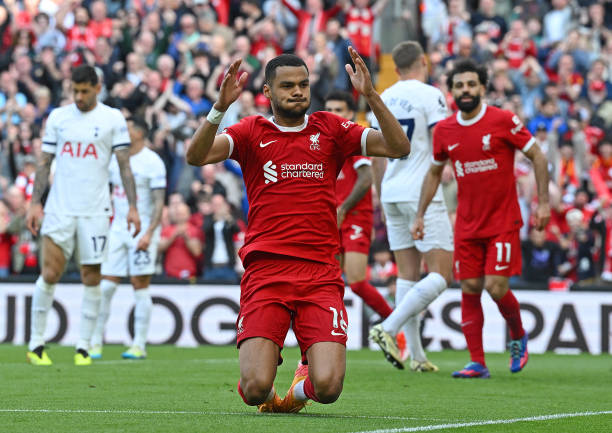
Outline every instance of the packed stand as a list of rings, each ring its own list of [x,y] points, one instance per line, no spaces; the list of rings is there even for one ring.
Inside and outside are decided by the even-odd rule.
[[[0,154],[0,276],[38,272],[38,244],[24,227],[24,215],[32,189],[36,158],[41,154],[41,131],[50,109],[70,103],[70,68],[83,63],[96,65],[103,80],[102,101],[130,116],[143,117],[150,127],[150,146],[163,158],[168,174],[167,206],[165,210],[159,273],[182,279],[200,277],[212,281],[237,281],[242,271],[236,252],[243,241],[248,206],[239,166],[232,161],[196,168],[186,165],[184,154],[193,133],[214,102],[226,67],[237,58],[242,58],[241,71],[248,73],[247,89],[225,114],[221,129],[255,113],[270,116],[270,103],[262,93],[265,64],[281,52],[295,52],[305,60],[311,73],[312,111],[321,110],[325,96],[333,89],[352,90],[343,65],[350,62],[346,46],[353,45],[375,73],[380,59],[380,42],[374,29],[386,20],[403,19],[408,27],[418,28],[430,61],[430,82],[447,93],[449,106],[455,106],[445,86],[445,74],[457,59],[469,57],[488,66],[491,78],[486,102],[515,112],[528,127],[549,158],[553,220],[544,234],[533,231],[530,217],[535,198],[534,173],[528,161],[517,152],[516,175],[525,224],[522,232],[524,259],[523,282],[562,287],[578,282],[589,284],[612,279],[612,3],[603,1],[505,1],[425,0],[418,8],[408,9],[413,2],[398,0],[302,0],[251,0],[65,1],[6,1],[0,4],[0,121],[3,127]],[[385,228],[376,210],[371,276],[392,285],[393,263],[386,255]],[[443,188],[451,219],[456,205],[453,171],[449,165],[442,176]]]

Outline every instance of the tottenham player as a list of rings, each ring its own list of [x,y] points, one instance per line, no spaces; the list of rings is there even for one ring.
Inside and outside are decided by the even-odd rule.
[[[318,112],[305,116],[311,102],[309,74],[305,61],[294,55],[284,54],[273,59],[266,65],[264,93],[271,101],[273,117],[251,116],[228,128],[221,135],[215,135],[224,112],[240,94],[246,81],[246,74],[236,75],[242,60],[237,60],[230,66],[221,86],[219,97],[207,118],[196,132],[187,153],[188,163],[195,165],[213,164],[231,157],[241,164],[250,204],[245,244],[239,252],[246,270],[241,283],[240,311],[237,320],[237,343],[239,350],[240,376],[238,390],[246,405],[258,405],[261,412],[298,412],[309,399],[323,403],[333,403],[341,394],[346,365],[347,316],[343,301],[344,286],[339,265],[335,257],[339,244],[336,214],[335,183],[341,168],[348,157],[361,154],[376,156],[400,157],[409,153],[410,143],[401,126],[386,107],[374,89],[365,64],[353,48],[348,48],[356,70],[349,65],[345,67],[356,90],[363,95],[380,122],[382,132],[363,127],[328,112]],[[309,364],[299,366],[290,389],[282,402],[275,391],[273,385],[285,337],[291,323],[302,352]]]
[[[371,190],[373,176],[370,158],[362,156],[355,156],[348,159],[342,168],[336,182],[337,215],[340,234],[340,261],[346,280],[352,291],[363,299],[365,303],[383,318],[387,317],[392,311],[391,307],[377,289],[366,280],[367,261],[371,242],[371,235],[373,223],[373,214]],[[325,101],[325,111],[331,112],[349,120],[353,120],[355,112],[355,103],[352,95],[347,92],[336,90],[328,94]]]
[[[421,240],[415,240],[409,230],[415,218],[421,186],[431,160],[432,151],[430,130],[448,114],[445,99],[440,90],[424,83],[427,77],[427,62],[421,46],[417,42],[408,41],[399,43],[392,51],[392,57],[400,80],[382,93],[382,99],[404,128],[411,143],[411,153],[408,158],[390,159],[388,163],[383,158],[376,158],[374,162],[376,185],[380,195],[385,217],[390,247],[394,254],[398,270],[396,290],[396,306],[392,314],[381,323],[371,329],[370,338],[379,344],[387,359],[396,367],[403,368],[403,359],[396,345],[394,336],[403,328],[411,358],[410,367],[413,371],[427,372],[438,371],[438,367],[428,361],[421,342],[420,331],[420,313],[446,289],[452,280],[453,235],[451,225],[440,188],[436,192],[425,217],[427,236]],[[422,256],[430,273],[419,281]],[[373,127],[379,126],[374,118]]]
[[[518,117],[511,112],[487,105],[482,101],[487,83],[487,70],[468,59],[457,63],[447,78],[447,84],[459,109],[457,113],[439,122],[434,131],[433,142],[433,161],[423,183],[419,204],[412,232],[415,239],[423,239],[428,229],[424,221],[426,211],[438,188],[445,162],[451,159],[458,185],[458,203],[455,230],[455,245],[454,268],[457,279],[461,281],[462,295],[462,328],[472,360],[462,369],[451,374],[458,378],[487,378],[491,375],[486,365],[482,343],[482,333],[484,320],[480,297],[484,288],[496,303],[509,328],[510,334],[510,371],[514,373],[522,370],[528,361],[527,334],[523,328],[519,304],[509,287],[509,277],[521,273],[521,250],[519,236],[522,220],[518,202],[514,170],[515,150],[521,150],[533,163],[538,193],[538,204],[535,214],[536,227],[543,230],[550,218],[547,161],[536,142]]]
[[[147,126],[142,119],[135,117],[128,120],[128,128],[131,141],[130,150],[130,165],[135,179],[137,196],[137,208],[142,221],[143,232],[135,238],[130,237],[125,221],[129,207],[126,194],[121,181],[117,159],[112,159],[110,167],[110,181],[112,185],[112,197],[114,216],[110,231],[108,259],[102,264],[102,280],[101,284],[102,298],[96,327],[92,338],[90,356],[94,359],[101,359],[104,329],[109,317],[111,300],[122,277],[130,276],[130,281],[134,289],[135,304],[134,311],[134,338],[131,347],[121,355],[125,359],[143,359],[147,356],[145,348],[152,307],[152,300],[148,289],[151,277],[154,272],[160,235],[160,224],[164,203],[166,183],[166,168],[160,157],[146,146]]]
[[[105,259],[108,242],[109,220],[111,213],[108,183],[108,167],[113,151],[116,156],[129,207],[126,217],[128,227],[132,228],[135,236],[140,230],[140,221],[136,205],[136,193],[133,176],[129,164],[129,138],[126,122],[121,112],[98,102],[96,98],[101,88],[95,69],[85,64],[74,69],[71,76],[74,103],[53,110],[48,117],[43,138],[42,155],[37,168],[31,204],[26,219],[29,230],[36,235],[42,219],[42,273],[36,282],[31,309],[31,334],[27,359],[33,365],[47,366],[53,364],[44,348],[44,338],[47,316],[52,304],[55,286],[63,273],[66,262],[76,248],[81,266],[81,277],[84,287],[79,337],[74,358],[75,365],[90,365],[92,361],[88,351],[100,304],[100,265]],[[56,163],[54,178],[44,209],[44,220],[41,199],[48,184],[51,164],[55,157]]]

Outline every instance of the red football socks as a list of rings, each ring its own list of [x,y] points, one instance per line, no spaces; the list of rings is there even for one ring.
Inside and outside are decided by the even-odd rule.
[[[508,290],[502,298],[496,302],[500,312],[506,321],[510,331],[511,339],[516,340],[522,338],[525,332],[523,328],[520,312],[520,306],[517,300],[511,290]]]
[[[481,365],[486,366],[485,362],[482,331],[484,322],[484,316],[481,303],[481,294],[474,294],[462,293],[461,309],[462,313],[462,330],[465,337],[472,361],[480,363]]]
[[[384,319],[392,313],[392,309],[381,294],[379,293],[377,289],[366,280],[362,280],[362,281],[351,284],[350,285],[352,291],[363,299],[366,304],[370,307]]]

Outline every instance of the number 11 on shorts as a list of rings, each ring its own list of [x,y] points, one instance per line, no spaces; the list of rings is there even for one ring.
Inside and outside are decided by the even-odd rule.
[[[506,252],[505,257],[505,261],[506,263],[510,263],[511,257],[511,243],[509,242],[496,242],[495,245],[497,252],[497,262],[500,263],[503,261],[504,254],[504,248]]]

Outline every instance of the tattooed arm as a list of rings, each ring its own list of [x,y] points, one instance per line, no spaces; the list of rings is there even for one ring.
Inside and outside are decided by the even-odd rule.
[[[129,160],[130,156],[129,152],[129,148],[126,147],[115,150],[115,154],[118,164],[120,172],[120,175],[127,198],[129,205],[129,209],[127,217],[128,229],[129,231],[133,223],[135,229],[133,235],[134,237],[140,232],[141,224],[136,205],[136,192],[135,183]]]
[[[43,215],[43,209],[41,201],[43,195],[48,185],[51,165],[55,155],[51,153],[43,152],[40,159],[39,158],[35,175],[34,185],[30,207],[28,209],[26,219],[26,223],[27,227],[33,235],[37,235]]]
[[[165,191],[163,188],[152,189],[152,193],[154,202],[154,209],[152,214],[150,223],[146,231],[140,239],[137,246],[137,250],[147,250],[154,232],[159,225],[161,221],[162,214],[164,205]]]

